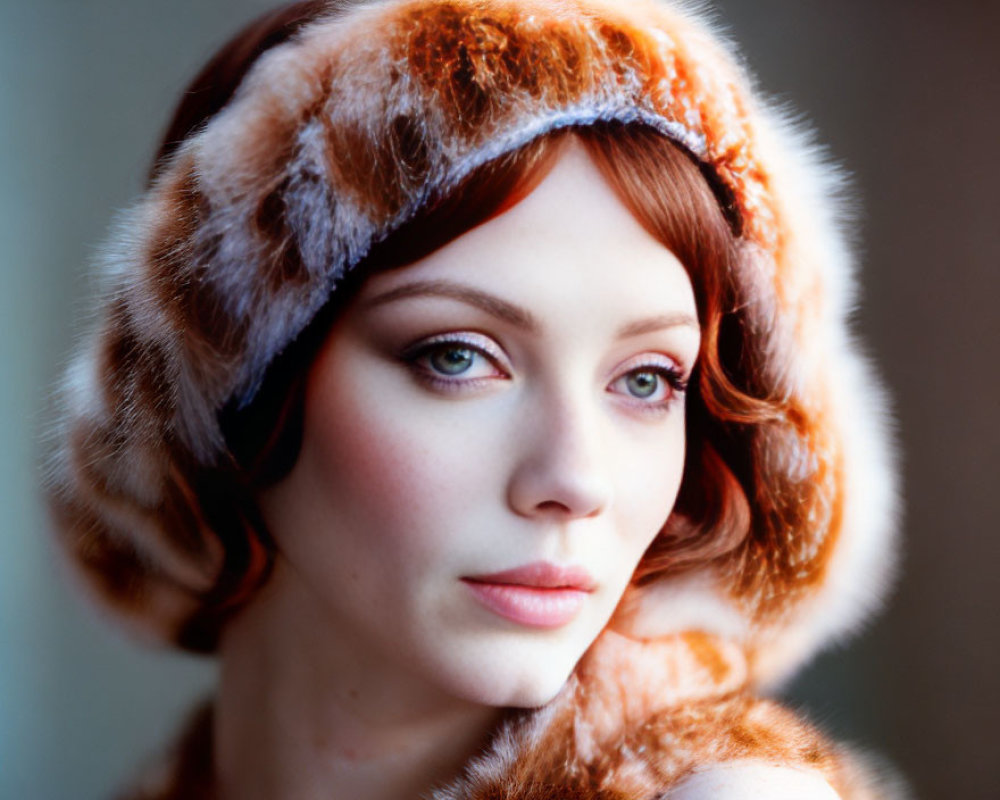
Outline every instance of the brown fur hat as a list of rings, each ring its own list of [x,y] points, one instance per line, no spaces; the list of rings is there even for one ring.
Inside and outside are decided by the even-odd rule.
[[[838,175],[822,165],[804,135],[760,102],[729,48],[694,13],[653,0],[390,0],[354,4],[318,19],[260,58],[228,105],[177,149],[143,198],[119,220],[102,260],[107,286],[100,323],[66,374],[49,473],[50,506],[64,549],[104,600],[157,638],[209,650],[226,601],[223,562],[233,558],[204,514],[203,476],[225,466],[227,454],[219,423],[220,408],[252,398],[274,357],[294,341],[368,249],[477,167],[549,131],[607,120],[654,127],[694,155],[723,190],[740,231],[734,275],[743,301],[743,322],[761,363],[761,395],[781,399],[782,414],[743,433],[753,473],[751,535],[728,556],[647,588],[638,633],[650,636],[695,629],[741,643],[749,657],[751,679],[761,683],[785,676],[823,643],[853,627],[881,594],[889,571],[894,506],[882,393],[847,330],[853,292],[851,260],[837,216]]]

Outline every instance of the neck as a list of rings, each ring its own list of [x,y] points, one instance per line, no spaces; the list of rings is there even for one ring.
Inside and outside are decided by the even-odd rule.
[[[465,762],[483,746],[499,718],[498,710],[456,699],[409,675],[404,668],[370,655],[363,644],[344,634],[280,561],[265,588],[228,626],[220,648],[221,676],[215,727],[216,775],[220,800],[288,800],[335,796],[369,800],[417,798],[434,786],[455,776]],[[322,630],[331,630],[331,636],[316,636]]]

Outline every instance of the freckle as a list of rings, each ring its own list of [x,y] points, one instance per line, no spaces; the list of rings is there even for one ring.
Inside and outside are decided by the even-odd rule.
[[[350,576],[351,580],[357,582],[359,579],[359,574],[356,570],[352,570],[350,574]]]
[[[359,692],[355,689],[350,689],[349,691],[349,695],[351,699],[356,700],[359,698]]]

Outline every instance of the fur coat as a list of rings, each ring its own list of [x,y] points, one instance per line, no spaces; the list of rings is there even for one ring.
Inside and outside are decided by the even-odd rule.
[[[754,391],[781,411],[734,431],[751,508],[750,533],[739,547],[712,561],[645,587],[640,625],[626,638],[606,631],[556,701],[537,712],[514,714],[461,784],[441,791],[436,798],[655,797],[701,764],[754,760],[816,770],[847,799],[875,796],[842,751],[783,708],[757,696],[792,675],[817,650],[853,630],[878,603],[892,568],[894,490],[882,391],[848,329],[854,292],[852,260],[839,209],[840,177],[822,161],[807,135],[761,100],[727,43],[690,9],[652,0],[380,0],[337,4],[259,58],[230,102],[172,154],[143,198],[120,218],[102,258],[106,289],[99,322],[67,372],[47,475],[52,518],[64,551],[91,592],[146,637],[210,652],[232,603],[234,564],[245,567],[256,555],[227,538],[240,522],[203,514],[206,480],[227,467],[219,411],[253,399],[275,357],[297,338],[368,250],[481,165],[551,130],[606,121],[653,127],[699,160],[739,238],[731,279],[737,287],[741,351],[756,364]],[[194,776],[204,752],[189,744],[175,767]],[[146,792],[143,797],[196,797],[190,782],[183,790]],[[204,717],[186,741],[204,738]]]

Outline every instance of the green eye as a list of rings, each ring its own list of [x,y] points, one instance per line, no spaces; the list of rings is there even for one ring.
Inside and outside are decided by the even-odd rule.
[[[684,394],[687,384],[678,368],[664,357],[651,354],[646,358],[654,363],[639,363],[633,369],[625,371],[609,385],[608,390],[621,396],[634,407],[650,411],[664,411]]]
[[[441,374],[450,376],[462,374],[470,369],[475,357],[475,353],[471,348],[449,346],[435,350],[429,355],[428,360],[430,367]]]
[[[625,381],[628,392],[636,398],[645,399],[651,397],[657,392],[660,382],[660,377],[656,372],[648,371],[640,371],[631,373],[627,376]]]

